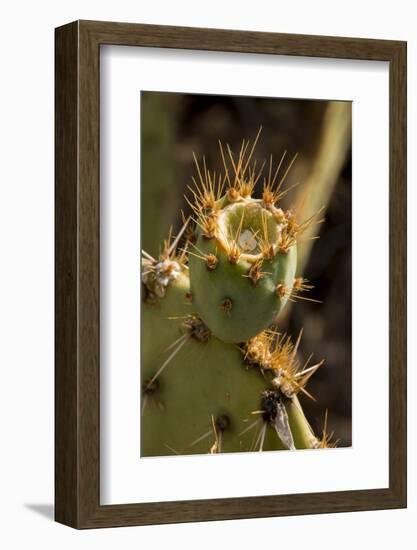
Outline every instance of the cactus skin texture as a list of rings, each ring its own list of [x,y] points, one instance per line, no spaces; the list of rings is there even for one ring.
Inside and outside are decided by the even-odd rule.
[[[198,254],[190,254],[189,261],[191,288],[195,306],[202,318],[215,336],[228,343],[239,343],[252,337],[270,325],[280,312],[286,303],[292,288],[296,269],[296,245],[294,244],[285,252],[279,250],[279,240],[282,225],[276,223],[271,213],[263,208],[259,201],[243,198],[241,203],[230,204],[220,210],[217,218],[219,229],[216,236],[208,239],[201,229],[197,229],[198,237],[193,249],[197,250]],[[207,259],[216,258],[216,264],[213,268],[207,263]],[[266,235],[258,239],[255,235],[263,231]],[[287,292],[280,293],[278,288],[286,288]]]

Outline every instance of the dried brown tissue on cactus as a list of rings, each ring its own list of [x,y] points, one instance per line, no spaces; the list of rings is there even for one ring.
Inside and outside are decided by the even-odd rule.
[[[141,140],[142,177],[141,182],[141,232],[143,248],[140,261],[141,307],[141,383],[138,393],[141,427],[141,457],[316,449],[351,446],[351,398],[350,319],[351,165],[350,144],[351,104],[342,102],[142,92],[142,111]]]

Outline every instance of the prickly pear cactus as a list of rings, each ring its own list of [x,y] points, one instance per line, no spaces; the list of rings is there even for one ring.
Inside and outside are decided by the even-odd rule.
[[[315,436],[302,410],[298,394],[312,397],[305,387],[322,362],[310,364],[311,357],[304,364],[299,360],[302,331],[295,341],[275,330],[276,319],[288,300],[298,298],[300,293],[312,288],[304,278],[296,278],[297,238],[313,219],[300,224],[291,211],[284,212],[279,206],[279,200],[286,192],[281,187],[292,162],[278,182],[278,176],[284,156],[274,172],[270,160],[268,174],[264,178],[261,198],[252,198],[254,187],[263,174],[263,166],[256,172],[256,162],[249,166],[257,138],[248,154],[249,143],[244,141],[237,159],[228,147],[229,165],[220,146],[225,172],[222,177],[208,171],[204,159],[202,170],[197,162],[198,181],[194,181],[193,200],[189,202],[196,216],[184,220],[184,226],[175,238],[170,233],[157,259],[143,251],[142,265],[141,406],[141,456],[157,456],[173,454],[189,454],[314,448],[332,446],[331,436],[324,427],[322,439]]]

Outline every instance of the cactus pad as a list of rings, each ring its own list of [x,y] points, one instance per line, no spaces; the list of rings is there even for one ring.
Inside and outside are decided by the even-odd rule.
[[[191,276],[191,289],[195,307],[213,334],[225,342],[235,343],[244,341],[252,337],[271,324],[282,309],[291,294],[296,267],[296,243],[286,249],[280,247],[286,220],[285,215],[277,222],[272,212],[264,208],[260,201],[243,197],[239,202],[231,203],[220,209],[216,216],[216,230],[211,238],[201,228],[197,228],[197,241],[192,246],[189,258],[189,264]]]

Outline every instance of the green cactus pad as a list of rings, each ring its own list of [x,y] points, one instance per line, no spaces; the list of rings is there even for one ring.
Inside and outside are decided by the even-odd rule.
[[[273,214],[261,206],[260,202],[252,199],[245,199],[238,203],[229,205],[221,209],[217,217],[217,234],[211,238],[206,237],[200,227],[197,231],[197,240],[193,248],[198,252],[189,256],[189,263],[192,293],[196,310],[216,337],[227,343],[237,343],[249,339],[271,324],[285,305],[289,297],[295,276],[297,252],[295,243],[285,251],[280,251],[279,242],[281,227],[276,221]],[[206,260],[210,256],[218,259],[214,268],[210,269]],[[280,295],[277,291],[278,284],[287,290]],[[259,278],[250,275],[258,268]]]

